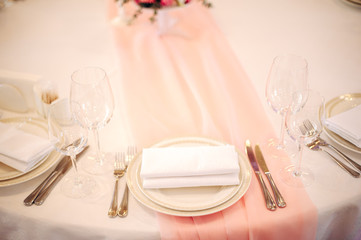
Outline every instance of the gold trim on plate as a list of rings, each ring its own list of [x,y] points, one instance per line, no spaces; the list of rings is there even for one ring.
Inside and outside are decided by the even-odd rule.
[[[230,206],[239,200],[247,191],[251,181],[251,167],[244,154],[238,151],[240,168],[240,185],[232,187],[235,188],[228,194],[220,194],[218,199],[208,202],[208,206],[202,206],[197,203],[193,206],[191,200],[189,205],[181,200],[179,203],[170,203],[171,196],[164,202],[159,199],[153,199],[154,196],[142,187],[141,180],[139,177],[139,173],[141,164],[141,152],[135,157],[128,167],[127,182],[130,190],[135,198],[141,203],[147,207],[156,211],[171,215],[180,216],[198,216],[205,215],[220,211]],[[152,146],[153,147],[161,147],[189,145],[225,145],[225,143],[207,138],[195,137],[185,137],[166,140]],[[178,193],[183,194],[183,190],[186,194],[181,196],[186,198],[188,197],[197,199],[206,197],[198,194],[208,194],[212,191],[211,187],[203,192],[198,190],[205,187],[183,189]],[[163,190],[158,197],[163,194],[167,194],[169,190]],[[213,191],[218,191],[220,187],[214,187]],[[178,189],[173,189],[169,191],[173,193]]]
[[[361,93],[352,93],[350,94],[344,94],[340,96],[334,98],[330,100],[325,104],[325,108],[326,118],[329,118],[346,111],[351,109],[361,104]],[[361,153],[361,149],[330,130],[325,126],[325,132],[333,141],[346,148],[352,151],[359,153]]]
[[[25,182],[34,178],[40,175],[46,171],[54,165],[60,158],[61,154],[54,150],[47,156],[43,159],[27,172],[21,172],[6,165],[0,162],[0,187],[10,186]],[[38,130],[31,133],[37,134],[40,136],[45,133],[44,137],[47,137],[47,122],[43,119],[38,118],[18,117],[13,118],[1,119],[0,122],[9,124],[24,125],[20,128],[24,128],[25,132],[26,131]],[[31,127],[27,127],[26,125],[31,125]],[[32,127],[36,127],[33,130]]]

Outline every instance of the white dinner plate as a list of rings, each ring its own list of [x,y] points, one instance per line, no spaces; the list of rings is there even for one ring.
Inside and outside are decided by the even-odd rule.
[[[27,172],[22,172],[8,166],[0,162],[0,187],[13,185],[27,181],[41,174],[47,170],[55,164],[61,155],[55,151],[53,151],[42,159]],[[1,119],[0,121],[7,124],[11,124],[26,132],[34,134],[47,138],[47,123],[44,119],[35,118],[18,117],[14,118]]]
[[[179,188],[153,189],[144,189],[142,185],[142,180],[140,176],[142,153],[140,152],[128,166],[127,182],[130,190],[136,199],[146,206],[156,211],[172,215],[181,216],[197,216],[209,214],[222,210],[230,206],[239,200],[246,193],[251,181],[251,169],[249,164],[243,154],[239,153],[240,175],[240,184],[235,186],[219,186],[201,187]],[[195,137],[188,137],[186,138],[179,138],[167,140],[154,145],[151,147],[163,147],[202,146],[207,145],[214,146],[225,145],[225,143],[205,138]]]
[[[329,118],[338,114],[346,111],[352,109],[352,108],[361,104],[361,93],[355,93],[353,94],[345,94],[332,99],[325,104],[325,108],[326,118]],[[359,153],[361,153],[361,149],[332,131],[325,126],[325,132],[330,139],[342,146],[352,151]]]

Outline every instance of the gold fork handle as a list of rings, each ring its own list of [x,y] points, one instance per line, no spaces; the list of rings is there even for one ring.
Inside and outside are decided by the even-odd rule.
[[[126,183],[124,192],[122,201],[119,208],[118,213],[117,213],[119,217],[126,217],[128,214],[128,193],[129,191],[127,183]]]
[[[118,179],[116,179],[115,183],[113,196],[112,198],[111,205],[108,211],[108,216],[111,217],[116,217],[117,215],[118,196]]]
[[[332,149],[342,157],[349,163],[359,170],[361,171],[361,165],[359,165],[359,164],[355,162],[350,158],[335,147],[329,144],[325,145],[330,148],[331,149]]]
[[[357,172],[347,166],[341,162],[331,154],[327,151],[324,150],[324,152],[326,152],[340,167],[351,174],[353,177],[358,178],[360,177],[360,173]]]

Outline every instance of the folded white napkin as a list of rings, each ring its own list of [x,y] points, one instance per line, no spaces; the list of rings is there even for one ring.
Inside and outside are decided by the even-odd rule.
[[[353,144],[361,148],[361,104],[351,109],[342,113],[336,115],[325,120],[325,124],[327,128],[339,135]]]
[[[48,154],[53,150],[53,144],[47,139],[34,135],[25,132],[13,126],[4,123],[0,123],[0,162],[1,162],[22,172],[26,172],[29,170],[44,157]]]
[[[211,186],[234,185],[239,184],[239,172],[238,155],[234,146],[206,146],[151,148],[143,149],[141,170],[140,175],[143,181],[143,188],[171,188],[182,187]]]

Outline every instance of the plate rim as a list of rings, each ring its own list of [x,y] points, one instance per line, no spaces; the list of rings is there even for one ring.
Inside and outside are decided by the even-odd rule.
[[[16,185],[30,180],[40,175],[45,172],[53,166],[60,159],[61,155],[60,153],[59,153],[55,150],[54,150],[49,154],[39,163],[35,165],[32,169],[25,173],[12,177],[5,179],[0,180],[0,187],[6,187]],[[0,119],[1,122],[10,120],[15,119],[21,119],[26,120],[30,118],[32,122],[33,121],[37,121],[39,123],[36,125],[47,125],[46,120],[40,118],[34,117],[28,116],[30,117],[25,117],[19,116],[21,117],[12,117],[8,118]]]
[[[223,188],[229,188],[228,193],[226,197],[222,199],[218,199],[218,200],[212,203],[209,203],[203,207],[195,208],[197,207],[181,207],[173,206],[170,204],[165,202],[158,199],[154,199],[148,192],[147,194],[147,189],[142,188],[142,183],[140,175],[141,162],[137,168],[136,175],[136,182],[138,186],[145,196],[149,198],[152,201],[164,207],[176,210],[185,211],[197,211],[214,207],[223,203],[224,202],[228,201],[233,195],[235,195],[241,186],[242,182],[241,183],[237,185],[223,186],[206,186],[203,188],[210,188],[214,187]],[[162,144],[158,146],[161,147],[173,147],[179,144],[186,143],[184,142],[172,142],[172,141],[168,143],[170,144],[164,145]],[[208,142],[213,146],[218,146],[221,144],[217,143],[212,143]],[[242,172],[240,171],[238,175],[239,175],[240,179],[242,179],[242,175],[241,177]],[[238,153],[238,162],[242,160],[239,159],[241,158]],[[137,157],[143,156],[141,152]],[[189,142],[191,143],[195,143],[195,141],[193,142]],[[206,142],[199,143],[202,144]],[[193,188],[197,188],[199,187],[195,187]]]
[[[326,134],[332,141],[349,150],[357,153],[361,153],[361,149],[340,136],[329,129],[328,129],[326,125],[324,125],[324,129]],[[361,99],[361,93],[348,93],[337,96],[331,99],[325,103],[325,107],[326,119],[335,115],[330,115],[330,112],[334,106],[336,106],[341,102],[345,101],[344,99],[348,97],[355,97],[355,96],[360,99]]]
[[[197,210],[180,210],[168,208],[157,203],[148,198],[142,191],[135,180],[133,174],[127,174],[127,182],[129,189],[135,198],[141,203],[147,207],[156,211],[170,215],[177,216],[199,216],[206,215],[220,211],[232,205],[238,201],[247,191],[251,183],[252,176],[251,171],[251,167],[244,154],[236,149],[239,155],[239,159],[240,167],[245,169],[243,173],[240,186],[234,195],[227,200],[213,207]],[[167,142],[188,142],[192,141],[203,142],[212,142],[219,145],[230,145],[228,143],[204,137],[182,137],[167,139],[157,143],[150,147],[157,147]],[[129,164],[128,169],[131,170],[127,173],[131,173],[137,170],[134,165],[140,162],[139,158],[138,158],[141,153],[140,151]]]
[[[42,160],[41,160],[36,164],[29,170],[26,172],[22,172],[15,169],[15,170],[19,172],[17,174],[6,178],[1,178],[0,176],[0,181],[4,181],[9,180],[14,178],[19,177],[32,171],[38,167],[47,159],[50,154],[49,152]],[[5,123],[21,122],[27,121],[30,118],[28,117],[10,117],[12,118],[8,118],[0,119],[0,122]],[[35,124],[34,125],[39,127],[47,131],[46,122],[39,118],[31,118],[31,123]],[[32,122],[35,121],[36,123]]]

